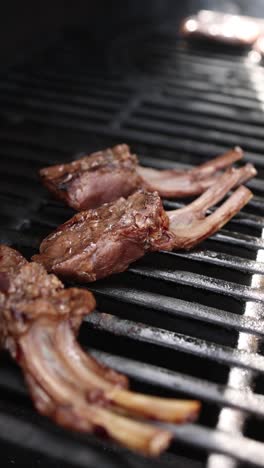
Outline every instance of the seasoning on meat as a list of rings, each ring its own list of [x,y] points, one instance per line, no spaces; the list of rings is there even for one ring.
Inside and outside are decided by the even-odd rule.
[[[178,210],[165,212],[160,198],[157,192],[137,191],[126,199],[121,198],[114,202],[102,205],[100,208],[81,212],[59,227],[41,243],[40,254],[33,257],[35,261],[42,263],[48,271],[53,272],[63,277],[75,279],[85,282],[90,282],[127,269],[130,264],[141,257],[147,252],[162,250],[185,249],[190,249],[217,231],[233,217],[252,197],[252,193],[246,188],[241,186],[218,208],[210,215],[206,216],[207,210],[218,202],[233,188],[249,177],[257,173],[252,165],[248,164],[240,169],[229,169],[219,178],[217,182],[192,203]]]
[[[200,405],[197,401],[160,398],[132,392],[128,388],[128,378],[101,364],[80,348],[75,337],[83,317],[95,308],[95,300],[91,293],[83,289],[72,288],[66,289],[55,275],[47,273],[41,264],[27,262],[17,251],[0,244],[0,345],[8,350],[21,367],[35,405],[39,412],[49,417],[59,424],[67,428],[86,432],[99,432],[107,435],[126,447],[148,455],[157,455],[167,448],[172,436],[170,432],[160,427],[155,426],[144,420],[155,420],[180,423],[195,419],[199,412]]]
[[[216,182],[221,175],[221,170],[230,166],[243,157],[243,151],[237,147],[191,170],[179,170],[175,169],[159,170],[139,166],[137,157],[131,153],[129,148],[125,143],[109,149],[85,156],[78,160],[68,163],[41,169],[40,175],[44,185],[59,199],[78,211],[98,207],[103,203],[115,201],[121,196],[125,198],[140,188],[152,191],[158,191],[161,197],[171,198],[198,195],[202,193]]]

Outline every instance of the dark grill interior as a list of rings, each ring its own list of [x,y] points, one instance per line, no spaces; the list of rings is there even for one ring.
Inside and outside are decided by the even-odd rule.
[[[225,466],[232,459],[230,466],[253,465],[264,466],[263,424],[264,410],[264,369],[263,338],[264,262],[262,230],[264,226],[264,167],[263,148],[264,98],[263,67],[249,63],[245,51],[234,50],[230,53],[204,45],[190,49],[178,41],[173,28],[154,30],[146,29],[117,38],[106,51],[96,50],[92,39],[83,33],[70,33],[49,48],[10,69],[0,77],[0,241],[16,247],[29,257],[36,251],[42,238],[71,215],[72,211],[53,200],[39,182],[37,172],[41,166],[72,159],[72,155],[85,151],[90,152],[120,142],[130,143],[144,165],[162,168],[197,164],[235,145],[241,145],[246,151],[246,160],[254,163],[258,170],[258,177],[247,184],[256,194],[245,209],[223,229],[194,251],[151,254],[135,264],[125,273],[90,285],[96,295],[99,311],[108,312],[108,317],[95,312],[82,324],[80,342],[105,362],[130,376],[134,389],[167,396],[193,397],[201,399],[204,408],[198,423],[172,427],[176,442],[158,461],[144,459],[99,438],[67,433],[40,416],[34,411],[25,389],[20,372],[7,356],[2,356],[0,370],[1,401],[0,406],[0,446],[6,466],[62,467],[165,467],[180,466],[196,468]],[[186,202],[165,201],[166,209],[177,207]]]

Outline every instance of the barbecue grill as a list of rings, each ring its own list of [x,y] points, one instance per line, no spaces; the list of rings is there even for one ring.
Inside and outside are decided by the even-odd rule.
[[[191,252],[163,252],[149,255],[136,263],[125,273],[88,285],[97,297],[98,311],[88,316],[81,328],[80,342],[99,359],[130,377],[134,389],[159,395],[196,398],[202,401],[202,413],[197,423],[169,427],[175,436],[173,446],[157,460],[144,459],[110,442],[91,435],[70,434],[36,413],[30,401],[20,371],[7,356],[2,355],[0,370],[0,443],[3,466],[62,467],[173,467],[208,468],[247,466],[264,466],[264,358],[263,349],[264,323],[264,159],[263,125],[264,121],[264,68],[250,60],[247,50],[221,48],[206,44],[189,46],[177,38],[175,25],[171,22],[157,26],[145,26],[120,35],[110,42],[104,52],[94,57],[94,43],[84,31],[70,31],[30,57],[11,66],[0,77],[0,241],[15,247],[28,257],[36,252],[41,240],[59,224],[68,219],[73,212],[52,198],[38,181],[38,168],[69,160],[83,152],[90,152],[122,142],[130,144],[143,165],[160,168],[187,167],[200,163],[239,143],[246,152],[245,160],[255,164],[259,175],[247,184],[256,196],[225,228]],[[186,202],[164,201],[165,209],[177,208]]]

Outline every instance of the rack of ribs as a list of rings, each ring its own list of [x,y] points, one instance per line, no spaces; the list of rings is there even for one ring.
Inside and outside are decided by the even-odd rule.
[[[114,147],[88,155],[67,164],[61,164],[41,169],[40,174],[42,182],[55,196],[77,211],[98,207],[104,203],[108,203],[116,200],[120,197],[126,198],[140,188],[150,191],[157,191],[161,197],[172,198],[177,198],[198,195],[202,193],[216,182],[222,174],[222,171],[243,157],[243,152],[238,146],[226,153],[190,170],[180,170],[176,169],[160,170],[139,166],[137,156],[131,153],[127,144],[121,144]],[[255,174],[253,170],[244,174],[249,178]],[[251,164],[247,165],[252,169]]]
[[[91,432],[103,434],[110,437],[127,448],[149,455],[157,455],[169,446],[172,435],[168,430],[154,424],[153,420],[179,423],[194,420],[199,412],[200,405],[197,401],[160,398],[133,392],[128,389],[129,382],[126,377],[103,365],[81,349],[75,338],[83,317],[95,309],[95,300],[92,294],[86,290],[75,288],[65,288],[61,282],[55,275],[47,273],[43,266],[34,262],[28,262],[17,251],[0,244],[0,346],[9,351],[22,369],[27,384],[34,403],[39,412],[66,428],[83,432]]]
[[[242,181],[255,174],[255,170],[250,164],[238,169],[230,168],[209,188],[197,199],[183,208],[166,212],[163,207],[161,199],[157,192],[150,192],[140,189],[126,199],[122,197],[111,203],[107,203],[98,208],[79,212],[68,221],[59,227],[41,243],[39,254],[32,257],[35,261],[43,264],[48,271],[55,273],[59,276],[89,282],[126,270],[131,263],[142,257],[145,253],[161,250],[190,249],[217,231],[242,209],[253,195],[246,187],[241,186],[234,191],[220,207],[207,216],[207,210],[219,202],[233,188],[238,186]]]

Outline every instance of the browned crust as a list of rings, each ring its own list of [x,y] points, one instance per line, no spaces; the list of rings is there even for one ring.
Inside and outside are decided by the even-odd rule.
[[[146,251],[160,248],[166,248],[171,241],[171,236],[167,229],[168,225],[168,218],[163,208],[161,200],[157,193],[151,193],[140,190],[136,192],[127,199],[121,198],[115,202],[106,204],[95,210],[89,210],[78,213],[67,222],[62,225],[53,233],[43,240],[40,246],[40,254],[33,257],[35,261],[42,263],[48,271],[53,272],[63,277],[77,278],[83,282],[90,282],[106,276],[126,270],[129,264],[143,256]]]

